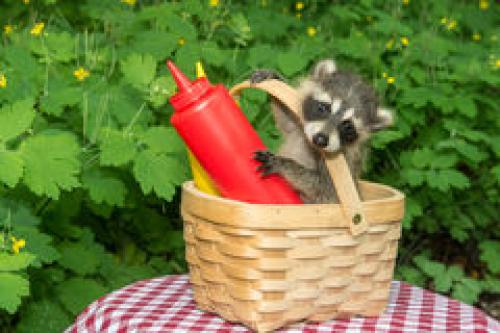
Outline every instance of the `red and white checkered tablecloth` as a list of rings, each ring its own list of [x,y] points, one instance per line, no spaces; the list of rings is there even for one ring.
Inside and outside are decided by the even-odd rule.
[[[210,332],[215,333],[252,332],[243,326],[227,322],[216,315],[197,310],[192,295],[187,275],[176,275],[140,281],[103,297],[91,304],[77,318],[74,324],[65,333],[128,332],[140,333],[159,332]],[[349,320],[333,320],[321,323],[296,324],[278,331],[282,333],[347,332],[351,333],[364,332],[483,332],[500,332],[500,323],[473,307],[417,287],[402,282],[394,281],[391,287],[391,294],[389,304],[384,315],[373,318],[353,318]]]

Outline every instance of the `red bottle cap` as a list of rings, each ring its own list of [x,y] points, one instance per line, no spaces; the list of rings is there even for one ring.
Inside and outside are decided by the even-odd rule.
[[[170,102],[176,111],[180,111],[190,104],[198,99],[207,91],[208,91],[211,85],[207,79],[203,77],[191,82],[175,65],[172,61],[167,61],[167,65],[175,81],[178,88],[178,92],[170,98]]]

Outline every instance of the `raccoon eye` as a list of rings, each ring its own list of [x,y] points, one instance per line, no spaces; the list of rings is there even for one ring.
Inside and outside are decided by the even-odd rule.
[[[341,142],[344,143],[351,143],[355,141],[358,137],[358,134],[354,125],[352,121],[350,120],[344,120],[338,127],[339,134]]]
[[[318,106],[317,109],[320,114],[326,114],[331,112],[331,105],[328,103],[322,102],[318,102]]]

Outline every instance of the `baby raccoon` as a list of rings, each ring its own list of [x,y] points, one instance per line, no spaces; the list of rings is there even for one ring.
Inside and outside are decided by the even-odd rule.
[[[357,180],[360,175],[366,149],[364,144],[371,134],[392,124],[392,116],[389,110],[379,107],[374,89],[363,81],[359,76],[348,71],[338,70],[334,61],[329,59],[321,61],[315,65],[310,75],[301,81],[298,90],[303,97],[301,110],[302,126],[285,106],[276,100],[272,100],[272,109],[278,129],[282,132],[284,141],[280,147],[277,155],[267,151],[258,151],[253,158],[262,163],[258,169],[264,176],[273,173],[280,173],[300,194],[304,203],[326,203],[339,202],[325,163],[321,158],[321,151],[326,154],[344,153],[352,175]],[[269,79],[283,79],[277,72],[266,70],[256,70],[249,80],[254,83]]]

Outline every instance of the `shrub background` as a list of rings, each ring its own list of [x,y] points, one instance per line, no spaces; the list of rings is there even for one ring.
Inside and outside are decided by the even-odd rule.
[[[173,111],[166,101],[175,89],[163,60],[172,57],[182,70],[194,78],[194,63],[201,58],[211,81],[231,85],[247,78],[254,68],[276,68],[293,82],[321,57],[335,57],[340,66],[360,73],[376,87],[384,104],[394,109],[397,119],[394,127],[377,135],[372,142],[373,153],[367,167],[366,178],[394,186],[408,195],[396,277],[476,305],[500,292],[499,230],[500,136],[499,98],[500,68],[500,8],[495,1],[259,1],[107,1],[5,0],[0,6],[1,39],[0,48],[0,332],[61,332],[85,306],[101,295],[139,279],[185,272],[181,221],[179,217],[179,185],[190,177],[184,147],[167,120]],[[265,94],[247,91],[241,105],[267,145],[275,148],[280,136],[271,122]]]

